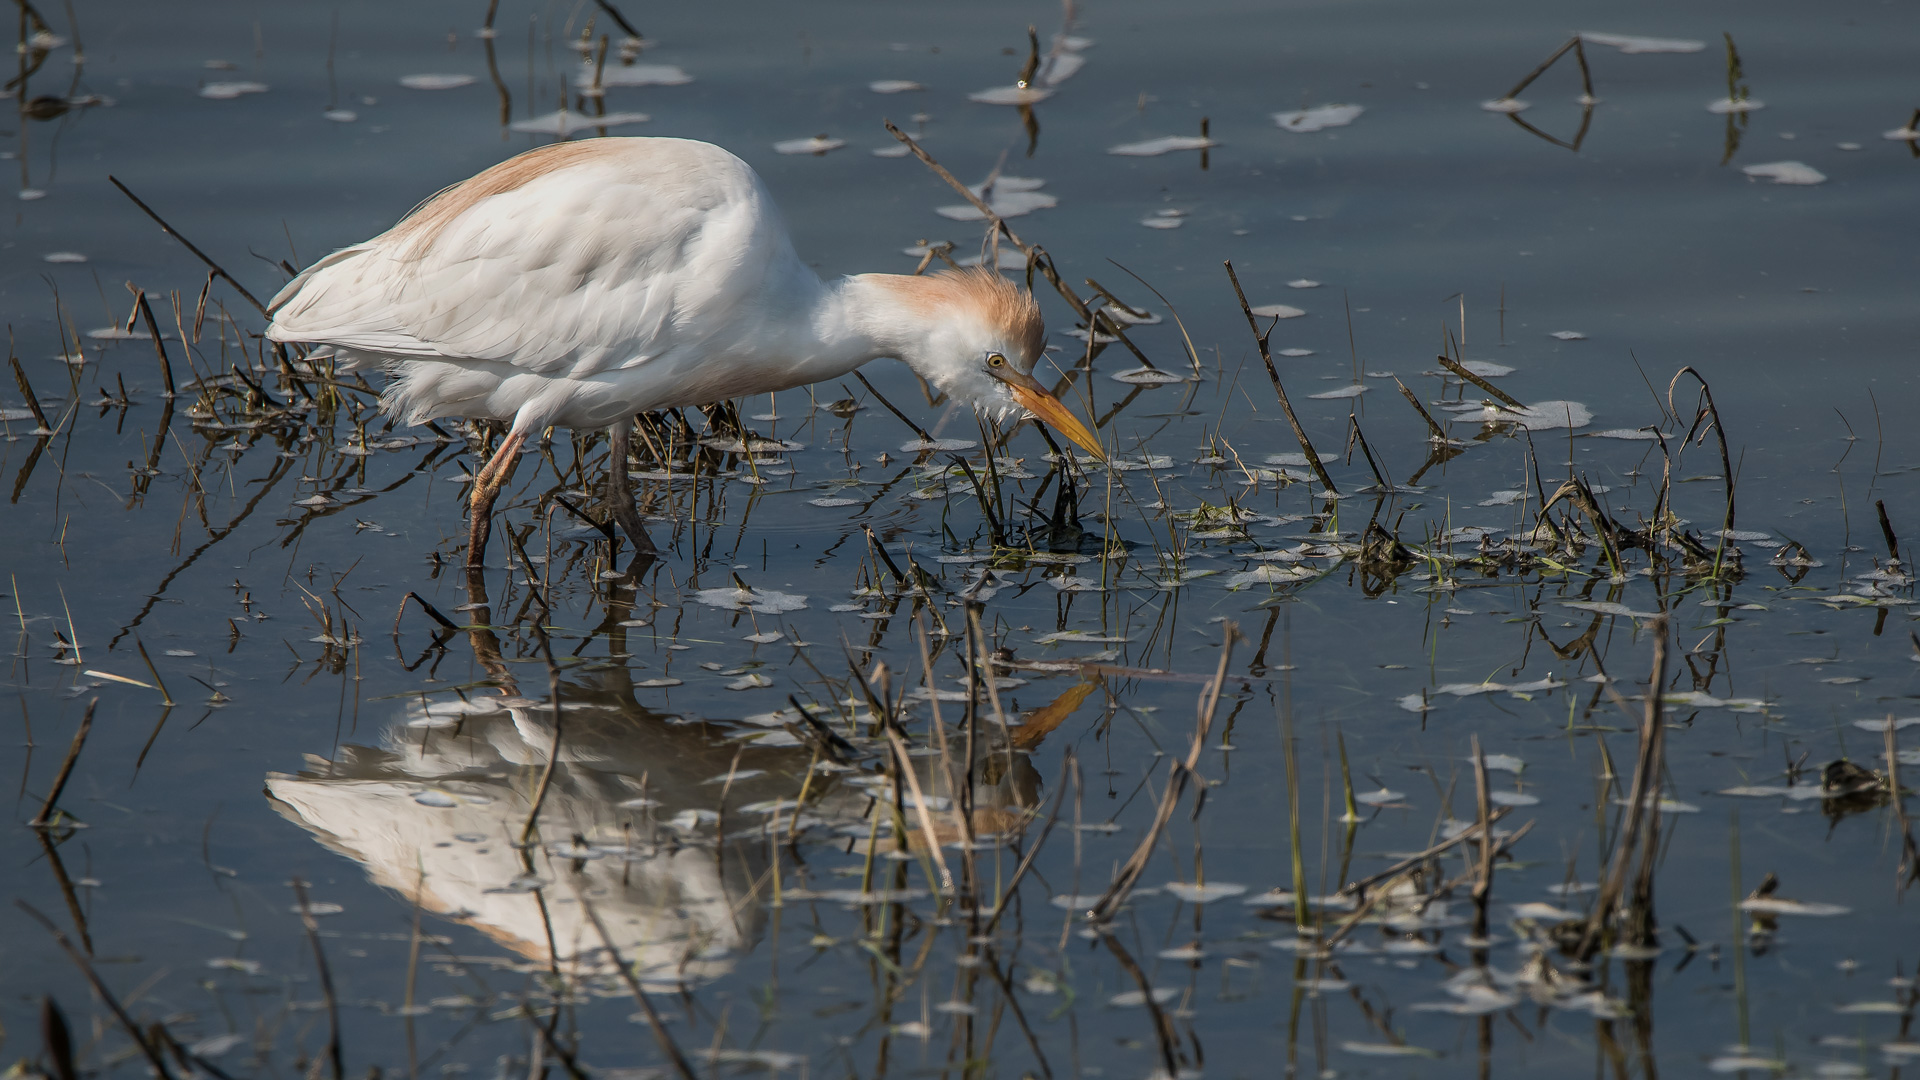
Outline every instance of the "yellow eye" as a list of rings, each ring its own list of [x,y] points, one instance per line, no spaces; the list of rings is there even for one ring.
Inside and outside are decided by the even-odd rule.
[[[1005,358],[1002,354],[996,353],[990,353],[987,359],[988,366],[996,368],[1004,366],[1006,362]]]

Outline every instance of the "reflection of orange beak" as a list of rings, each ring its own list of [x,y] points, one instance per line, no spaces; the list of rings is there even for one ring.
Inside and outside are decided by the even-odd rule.
[[[1064,404],[1030,375],[1017,372],[1007,367],[992,373],[1005,384],[1022,407],[1090,453],[1104,461],[1106,456],[1098,437],[1083,424]]]

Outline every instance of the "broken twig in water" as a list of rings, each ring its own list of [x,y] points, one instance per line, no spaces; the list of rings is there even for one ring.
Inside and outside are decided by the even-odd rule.
[[[344,1072],[338,1005],[328,964],[319,938],[318,927],[311,910],[305,880],[296,876],[292,882],[297,901],[297,908],[314,956],[329,1022],[327,1056],[334,1080],[343,1080]]]
[[[1229,621],[1224,623],[1220,659],[1214,678],[1200,695],[1196,728],[1185,760],[1175,759],[1170,763],[1168,781],[1155,817],[1148,831],[1106,891],[1088,910],[1089,921],[1106,922],[1125,900],[1144,870],[1188,782],[1194,777],[1206,737],[1218,707],[1234,643],[1240,636],[1237,624]]]
[[[697,1080],[697,1075],[662,1021],[656,1009],[629,965],[619,952],[596,909],[582,896],[580,902],[607,951],[615,969],[644,1013],[660,1047],[672,1063],[681,1080]]]
[[[1438,443],[1446,443],[1450,441],[1445,431],[1434,419],[1409,388],[1396,377],[1394,381],[1400,392],[1422,418],[1428,427],[1431,440]]]
[[[1465,367],[1460,363],[1443,354],[1439,354],[1436,359],[1444,368],[1496,398],[1504,404],[1516,409],[1525,409],[1523,403],[1496,387],[1485,379]]]
[[[159,1080],[174,1080],[174,1076],[157,1050],[128,1013],[119,999],[111,992],[87,958],[78,951],[64,933],[48,918],[23,900],[17,900],[16,905],[42,926],[82,972],[101,999],[108,1006],[145,1058]]]
[[[1660,782],[1662,727],[1662,697],[1666,673],[1668,620],[1665,614],[1650,621],[1649,628],[1653,636],[1653,661],[1635,767],[1628,794],[1625,821],[1617,839],[1610,866],[1594,904],[1575,955],[1582,959],[1590,958],[1597,949],[1626,888],[1628,869],[1632,855],[1648,833],[1647,823],[1650,817],[1657,823]],[[1643,929],[1650,931],[1650,913],[1635,911],[1635,917],[1643,922]]]
[[[184,246],[214,273],[225,280],[238,294],[252,305],[265,317],[268,313],[266,307],[230,274],[172,227],[128,188],[115,177],[109,175],[110,182],[131,200],[169,235]]]
[[[1512,100],[1570,50],[1575,52],[1581,73],[1584,97],[1583,101],[1592,99],[1593,93],[1590,71],[1586,60],[1581,36],[1576,34],[1523,78],[1499,100]]]
[[[1249,326],[1255,336],[1258,349],[1287,420],[1309,464],[1326,489],[1337,494],[1337,489],[1296,416],[1284,389],[1275,364],[1270,353],[1268,342],[1271,331],[1262,333],[1230,261],[1225,261],[1224,265]]]
[[[38,814],[29,824],[31,828],[46,829],[52,821],[58,799],[64,790],[90,731],[94,715],[99,699],[94,697],[89,703],[63,762]]]

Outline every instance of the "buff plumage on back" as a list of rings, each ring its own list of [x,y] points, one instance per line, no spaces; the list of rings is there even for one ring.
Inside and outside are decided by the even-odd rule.
[[[1015,359],[1022,370],[1030,370],[1044,349],[1045,329],[1040,309],[1030,292],[990,270],[977,267],[942,271],[923,276],[875,276],[879,282],[896,293],[907,307],[928,318],[955,312],[975,313],[998,330],[1001,337],[1020,353]]]
[[[448,225],[486,198],[516,190],[541,177],[604,154],[608,144],[586,140],[551,144],[523,153],[493,166],[472,177],[443,189],[419,205],[388,232],[388,238],[401,242],[403,252],[417,256],[431,247]]]
[[[744,162],[709,144],[663,139],[592,139],[540,148],[503,162],[433,197],[385,234],[330,254],[290,282],[270,303],[272,340],[323,342],[368,357],[401,360],[493,361],[554,378],[579,379],[659,358],[664,352],[706,349],[709,339],[746,330],[739,313],[772,283],[798,279],[799,264],[766,192]]]

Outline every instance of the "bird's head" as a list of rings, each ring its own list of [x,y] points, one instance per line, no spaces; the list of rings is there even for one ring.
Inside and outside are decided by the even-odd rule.
[[[1044,350],[1044,327],[1039,308],[1030,293],[990,270],[968,269],[920,276],[870,275],[903,307],[912,327],[901,347],[899,357],[936,388],[998,420],[1021,411],[1036,417],[1092,454],[1105,458],[1100,440],[1032,373]]]

